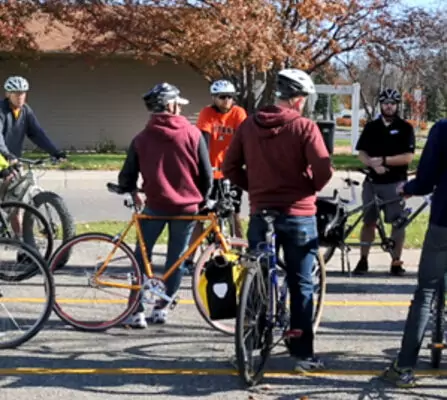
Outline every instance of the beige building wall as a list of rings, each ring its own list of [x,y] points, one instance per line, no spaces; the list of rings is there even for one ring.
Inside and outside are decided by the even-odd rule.
[[[209,103],[208,84],[203,78],[188,67],[164,61],[152,67],[141,62],[120,57],[113,58],[90,65],[82,58],[63,55],[47,55],[39,60],[30,62],[25,67],[17,61],[0,61],[0,78],[2,85],[8,75],[24,75],[30,82],[29,105],[33,108],[42,126],[60,147],[67,149],[93,149],[99,144],[111,141],[120,149],[126,149],[131,139],[146,125],[148,114],[140,97],[155,84],[164,81],[178,85],[183,95],[192,102],[184,108],[184,115],[194,122],[201,108]]]

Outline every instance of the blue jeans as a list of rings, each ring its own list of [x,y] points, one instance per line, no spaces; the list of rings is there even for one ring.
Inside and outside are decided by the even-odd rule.
[[[290,294],[290,329],[300,329],[303,333],[300,338],[291,338],[288,348],[293,357],[305,358],[314,356],[314,337],[312,324],[313,312],[313,295],[314,291],[312,275],[313,266],[318,249],[318,237],[316,220],[315,216],[303,217],[281,215],[275,220],[276,243],[278,247],[282,247],[284,254],[284,259],[287,276],[287,282]],[[267,229],[267,225],[259,215],[252,215],[249,222],[248,239],[250,249],[255,249],[260,242],[264,242]]]
[[[405,326],[402,342],[401,349],[398,356],[397,362],[398,368],[409,368],[414,369],[416,365],[419,353],[430,316],[431,305],[435,294],[438,289],[447,270],[447,227],[443,227],[430,224],[426,233],[420,258],[418,274],[418,284],[411,303]]]
[[[187,249],[194,226],[197,221],[189,220],[180,220],[159,219],[155,220],[141,220],[141,228],[147,251],[148,260],[151,260],[153,248],[157,240],[163,231],[166,224],[168,224],[168,243],[167,256],[165,266],[165,271],[167,271],[180,257]],[[166,282],[166,293],[169,297],[175,294],[180,286],[183,273],[183,264],[176,269]],[[141,249],[137,242],[135,253],[135,257],[139,264],[142,275],[145,273],[144,264]],[[175,215],[156,211],[145,208],[143,214],[151,216],[173,216]],[[143,305],[140,303],[137,312],[145,311]]]

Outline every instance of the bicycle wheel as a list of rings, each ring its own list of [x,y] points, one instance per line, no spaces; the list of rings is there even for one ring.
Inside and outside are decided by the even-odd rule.
[[[313,315],[313,326],[314,334],[316,334],[318,330],[321,320],[326,293],[326,265],[324,261],[324,257],[319,250],[314,261],[312,272],[313,286],[314,290],[313,297],[314,302]],[[277,262],[279,267],[285,270],[285,265],[281,254],[279,254]]]
[[[316,334],[318,330],[321,321],[323,310],[326,293],[326,267],[324,258],[319,251],[316,256],[312,273],[313,277],[314,287],[314,305],[313,322],[313,326],[314,334]]]
[[[35,207],[41,209],[49,223],[53,236],[60,238],[64,242],[75,236],[76,232],[76,228],[73,216],[70,213],[66,204],[61,196],[53,192],[47,191],[42,191],[32,198],[32,202]],[[68,260],[70,255],[67,251],[65,258],[59,260],[61,268]],[[60,223],[56,223],[55,221],[60,221]],[[55,210],[52,214],[51,210]],[[57,219],[54,218],[57,214]]]
[[[0,269],[1,273],[0,284],[0,349],[14,348],[33,338],[42,328],[50,316],[54,301],[54,284],[45,262],[42,258],[31,246],[13,239],[5,238],[0,238]],[[32,278],[18,284],[20,280],[12,278],[17,274],[23,274],[26,267],[34,271]],[[18,253],[24,255],[26,261],[24,266],[17,268]]]
[[[442,352],[442,346],[444,342],[445,330],[445,292],[444,279],[440,288],[440,289],[436,291],[435,297],[432,304],[432,320],[431,341],[432,339],[431,348],[431,366],[436,369],[440,368]]]
[[[219,244],[211,243],[201,255],[195,267],[192,281],[193,299],[198,311],[205,321],[214,329],[228,335],[234,335],[235,329],[235,319],[225,320],[211,320],[208,311],[200,294],[199,288],[200,278],[206,271],[206,263],[217,253],[222,253],[223,251],[222,247]],[[247,248],[248,244],[245,240],[236,238],[228,238],[228,243],[232,248],[239,249]]]
[[[74,237],[61,245],[54,253],[49,266],[55,280],[56,294],[54,309],[59,318],[76,329],[84,331],[104,331],[118,324],[130,315],[137,306],[140,291],[113,286],[107,286],[99,282],[95,282],[96,271],[103,266],[105,261],[109,259],[107,266],[98,279],[111,285],[142,285],[142,278],[140,270],[131,248],[123,242],[116,248],[116,239],[110,235],[99,233],[87,233]],[[60,260],[65,260],[67,253],[71,253],[67,263],[62,268]],[[91,293],[90,298],[80,298]]]
[[[320,250],[322,247],[326,250],[322,251],[322,258],[324,262],[324,263],[328,263],[330,261],[334,254],[336,249],[337,249],[337,246],[333,245],[330,246],[320,246]]]
[[[52,232],[49,224],[43,215],[34,207],[26,203],[13,201],[0,203],[0,211],[2,214],[2,224],[7,223],[2,228],[2,236],[12,238],[16,236],[11,221],[13,215],[17,213],[22,214],[22,225],[18,227],[22,232],[24,243],[35,249],[44,260],[48,261],[53,250],[53,246],[54,242]],[[27,268],[21,272],[17,271],[18,273],[13,276],[5,276],[0,273],[0,279],[6,280],[11,279],[18,281],[31,278],[40,271],[37,265],[34,270],[31,268]],[[18,258],[22,258],[25,256],[18,253]]]
[[[236,322],[235,345],[237,366],[240,378],[249,386],[256,385],[263,377],[266,364],[272,348],[273,337],[272,326],[267,320],[268,298],[266,283],[260,268],[249,268],[246,273],[242,289]],[[255,365],[255,359],[259,351],[259,363]]]

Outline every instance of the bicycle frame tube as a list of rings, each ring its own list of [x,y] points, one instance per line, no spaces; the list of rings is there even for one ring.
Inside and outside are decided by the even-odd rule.
[[[359,206],[351,210],[346,213],[346,220],[350,217],[360,212],[359,216],[349,228],[345,232],[344,236],[344,240],[346,240],[349,236],[354,230],[363,218],[365,214],[370,208],[374,207],[375,211],[379,216],[377,226],[379,236],[382,241],[386,239],[386,234],[383,219],[380,213],[382,207],[389,204],[402,201],[402,198],[398,197],[390,200],[384,201],[377,197],[377,195],[374,195],[374,199],[365,205]],[[360,240],[357,242],[349,242],[345,241],[346,245],[353,246],[357,246],[374,245],[374,242],[363,242]]]
[[[268,316],[267,320],[271,322],[273,321],[275,310],[275,300],[277,297],[277,280],[278,282],[276,267],[276,235],[272,221],[271,226],[274,231],[266,233],[271,237],[267,237],[267,241],[268,261],[268,273],[269,277],[268,284],[268,293],[269,303]]]
[[[95,283],[105,286],[119,288],[123,288],[135,290],[139,290],[142,285],[134,285],[106,282],[98,279],[107,267],[120,245],[124,240],[134,224],[136,228],[137,241],[141,249],[144,267],[146,275],[150,278],[154,277],[151,263],[147,255],[147,248],[144,239],[141,227],[141,220],[166,219],[204,221],[211,221],[211,223],[197,239],[179,259],[160,277],[165,282],[181,264],[199,247],[202,242],[210,233],[214,231],[218,240],[221,244],[224,252],[230,251],[230,246],[220,231],[218,224],[218,220],[215,214],[211,213],[206,216],[196,216],[198,215],[172,217],[160,216],[150,216],[134,213],[131,220],[123,232],[117,234],[114,238],[115,245],[102,265],[95,274],[94,279]]]
[[[427,206],[431,204],[431,196],[425,196],[424,198],[424,202],[408,217],[406,222],[401,226],[404,228],[405,228],[422,212]]]

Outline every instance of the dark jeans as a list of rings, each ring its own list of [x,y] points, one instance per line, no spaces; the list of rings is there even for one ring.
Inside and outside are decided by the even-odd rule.
[[[167,271],[180,257],[187,249],[188,245],[194,226],[196,222],[192,220],[178,220],[160,219],[158,220],[141,220],[141,227],[146,246],[148,259],[151,260],[153,248],[158,238],[163,231],[166,224],[168,224],[168,243],[167,256],[165,266],[165,271]],[[169,297],[175,294],[180,286],[183,273],[183,265],[180,265],[168,279],[166,283],[166,293]],[[135,257],[139,264],[142,274],[144,274],[144,264],[140,246],[138,242],[135,251]],[[168,213],[158,212],[145,208],[143,214],[155,216],[171,216]],[[141,302],[136,312],[141,312],[145,310]]]
[[[316,220],[315,216],[307,217],[301,217],[282,215],[275,220],[276,243],[283,249],[285,266],[287,275],[287,282],[290,294],[291,329],[299,329],[303,331],[301,338],[294,338],[290,340],[289,351],[292,356],[303,358],[312,357],[314,353],[314,337],[312,324],[313,310],[313,295],[314,289],[312,275],[313,266],[318,248],[318,238]],[[264,242],[267,225],[260,216],[252,215],[249,222],[248,239],[250,248],[255,249],[260,242]]]
[[[424,241],[419,265],[418,276],[418,284],[412,300],[406,322],[401,348],[398,357],[398,367],[403,368],[415,368],[427,325],[429,320],[432,301],[435,293],[439,287],[447,269],[447,227],[442,227],[430,224],[426,233]]]

